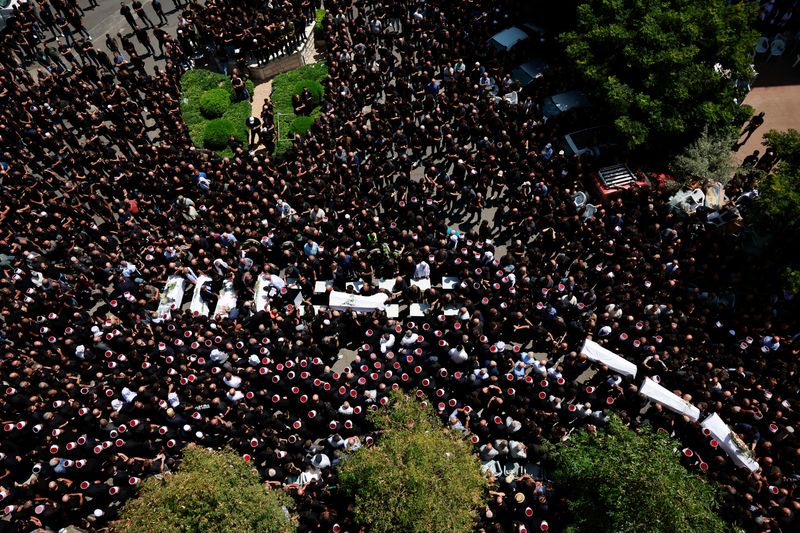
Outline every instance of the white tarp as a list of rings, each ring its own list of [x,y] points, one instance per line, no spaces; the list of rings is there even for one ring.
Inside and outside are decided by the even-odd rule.
[[[714,439],[718,442],[720,447],[730,456],[734,463],[753,472],[759,470],[760,466],[750,455],[749,450],[746,450],[746,445],[739,439],[734,434],[723,420],[715,413],[702,420],[701,426],[709,431]]]
[[[639,391],[641,395],[661,404],[665,407],[679,414],[687,416],[693,421],[697,421],[700,416],[700,410],[696,407],[657,383],[651,379],[646,377],[642,383]]]
[[[170,276],[161,295],[160,304],[158,308],[158,319],[171,318],[171,312],[174,308],[176,310],[181,307],[184,295],[185,279],[181,276]]]
[[[362,296],[335,291],[330,291],[329,307],[339,310],[350,310],[358,312],[371,312],[377,309],[383,310],[385,303],[389,296],[384,293],[380,293],[370,296]]]
[[[195,286],[190,306],[190,310],[194,313],[196,312],[204,316],[208,316],[209,310],[207,303],[202,299],[202,288],[205,283],[212,281],[211,278],[201,273],[195,280]]]
[[[220,292],[216,307],[214,311],[214,317],[218,316],[227,317],[232,309],[236,308],[237,300],[237,295],[234,289],[233,282],[228,280],[223,283],[223,287]]]
[[[603,347],[591,340],[587,338],[581,352],[591,360],[604,364],[614,371],[622,375],[635,377],[637,372],[637,366],[618,355]]]

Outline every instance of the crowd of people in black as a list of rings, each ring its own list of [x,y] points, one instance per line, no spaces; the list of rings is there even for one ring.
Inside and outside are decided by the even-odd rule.
[[[797,527],[798,444],[797,311],[795,297],[764,277],[765,265],[751,261],[737,240],[669,210],[662,188],[638,188],[600,199],[592,216],[577,208],[572,195],[586,187],[598,163],[590,157],[566,157],[556,146],[571,117],[542,121],[536,102],[560,87],[559,68],[523,91],[518,104],[495,98],[480,82],[488,74],[507,91],[520,88],[507,73],[523,58],[500,54],[484,45],[491,35],[534,11],[523,1],[325,0],[328,69],[322,117],[283,156],[242,148],[225,160],[192,146],[180,114],[180,78],[205,38],[262,51],[277,42],[270,36],[309,16],[314,2],[213,1],[182,6],[179,36],[158,38],[166,62],[149,72],[121,42],[111,61],[87,39],[71,44],[34,74],[25,65],[36,58],[36,31],[57,31],[22,15],[3,42],[20,53],[0,56],[0,342],[0,419],[0,531],[19,531],[75,525],[96,530],[111,524],[143,478],[175,470],[184,446],[234,447],[274,486],[293,494],[302,531],[355,531],[348,499],[335,489],[335,467],[355,450],[380,438],[364,416],[397,388],[425,396],[447,424],[473,441],[491,483],[491,496],[475,523],[479,531],[512,532],[558,529],[565,523],[563,496],[547,478],[546,442],[559,442],[579,427],[595,430],[614,412],[634,428],[646,424],[672,434],[693,452],[682,456],[686,466],[722,485],[724,515],[752,531],[790,531]],[[640,373],[685,396],[705,413],[718,412],[742,438],[762,468],[755,473],[740,469],[692,423],[644,400],[634,381],[591,363],[580,351],[587,336],[637,364]],[[331,290],[371,295],[385,291],[402,316],[331,309],[324,305]],[[170,305],[165,285],[176,276],[186,280],[188,296],[202,275],[212,280],[201,291],[211,316]],[[54,23],[78,6],[73,2],[51,0]],[[236,293],[236,303],[216,312],[223,291]],[[347,368],[336,369],[348,348],[357,353]],[[133,6],[131,30],[148,25]],[[408,316],[411,303],[429,306],[422,316]],[[445,288],[444,275],[458,280]]]

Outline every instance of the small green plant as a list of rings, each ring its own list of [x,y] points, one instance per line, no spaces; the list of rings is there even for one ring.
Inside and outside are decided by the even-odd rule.
[[[227,147],[228,140],[230,136],[236,134],[236,129],[234,125],[230,120],[223,118],[217,118],[206,123],[203,135],[203,143],[205,148],[213,150],[221,150]]]
[[[225,112],[231,105],[231,99],[228,91],[223,88],[214,88],[205,92],[200,96],[199,103],[199,107],[202,115],[208,119],[213,119],[222,117]]]
[[[308,116],[297,116],[291,123],[290,127],[290,131],[291,135],[298,134],[304,136],[310,128],[314,121],[314,117]]]
[[[326,13],[326,9],[317,9],[315,13],[315,18],[314,33],[317,38],[323,38],[322,33],[324,29],[324,20]]]

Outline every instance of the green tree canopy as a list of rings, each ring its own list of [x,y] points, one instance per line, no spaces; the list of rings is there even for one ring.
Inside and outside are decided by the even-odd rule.
[[[272,491],[261,484],[258,473],[233,450],[211,451],[197,447],[189,447],[184,452],[179,473],[167,476],[162,480],[152,477],[143,482],[138,496],[127,503],[121,511],[121,520],[117,528],[120,533],[161,532],[246,532],[287,533],[295,530],[294,520],[288,513],[290,498],[282,492]]]
[[[736,141],[736,132],[724,131],[716,135],[711,135],[706,128],[698,139],[685,148],[683,152],[674,159],[671,166],[677,177],[683,181],[698,179],[704,182],[719,182],[724,185],[733,177],[737,170],[737,166],[730,148]]]
[[[752,77],[751,58],[758,34],[751,27],[758,6],[739,3],[728,7],[723,0],[588,0],[577,8],[577,30],[562,34],[566,55],[622,135],[628,142],[628,148],[673,149],[693,140],[708,126],[712,132],[730,126],[741,111],[733,100],[743,96],[735,87],[736,80],[748,81]]]
[[[779,162],[772,172],[759,181],[758,186],[760,197],[754,211],[754,219],[758,228],[766,235],[772,237],[771,245],[775,250],[774,257],[779,260],[783,270],[783,278],[789,288],[796,294],[800,294],[800,254],[797,250],[797,245],[800,241],[800,132],[791,129],[785,132],[771,130],[764,134],[763,144],[774,149]]]
[[[370,448],[362,448],[343,462],[339,470],[339,477],[344,489],[355,496],[354,514],[357,522],[369,526],[371,533],[396,532],[443,533],[472,531],[476,517],[476,511],[485,497],[486,481],[480,470],[480,463],[461,434],[443,427],[430,407],[425,407],[416,398],[395,392],[390,405],[371,414],[371,421],[384,432],[378,443]]]
[[[795,169],[800,168],[800,132],[794,129],[783,132],[773,129],[764,134],[762,144],[774,149],[778,159]]]
[[[714,488],[697,475],[686,470],[680,463],[675,450],[680,444],[665,434],[656,433],[647,428],[636,431],[629,429],[617,417],[612,417],[607,430],[593,433],[583,429],[573,434],[570,439],[556,450],[556,462],[555,479],[558,486],[565,494],[573,523],[570,530],[576,533],[710,533],[727,531],[726,524],[715,513],[717,498]]]

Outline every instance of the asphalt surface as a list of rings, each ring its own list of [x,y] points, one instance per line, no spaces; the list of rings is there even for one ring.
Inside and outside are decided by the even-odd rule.
[[[128,36],[132,33],[131,27],[126,20],[120,13],[120,0],[98,0],[98,6],[93,8],[88,6],[88,0],[82,0],[78,3],[84,11],[84,24],[92,37],[93,44],[97,48],[108,52],[105,43],[106,34],[110,34],[115,38],[118,32]],[[181,11],[176,9],[173,0],[162,0],[162,7],[169,22],[161,28],[174,37],[177,26],[177,21]],[[163,64],[163,60],[156,61],[149,53],[145,58],[146,49],[132,36],[136,50],[145,60],[145,67],[150,73],[156,63]],[[141,0],[145,7],[145,12],[154,24],[158,25],[158,17],[153,9],[150,0]],[[153,47],[158,51],[158,45],[151,28],[149,31]],[[145,24],[135,17],[141,28]],[[49,36],[49,31],[44,32]],[[130,7],[130,1],[126,2]]]

